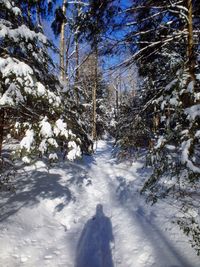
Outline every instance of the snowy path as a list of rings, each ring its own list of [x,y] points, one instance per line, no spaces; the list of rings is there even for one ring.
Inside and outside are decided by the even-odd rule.
[[[100,141],[95,157],[85,157],[80,163],[64,163],[49,170],[43,162],[38,162],[33,166],[27,167],[19,174],[16,193],[10,196],[7,192],[0,201],[1,206],[0,213],[0,266],[8,267],[27,266],[45,266],[54,267],[58,266],[73,267],[77,260],[77,267],[191,267],[200,267],[199,259],[187,243],[186,238],[179,232],[180,231],[165,218],[174,215],[167,205],[161,204],[151,207],[145,204],[138,192],[140,185],[148,174],[148,169],[143,168],[142,162],[136,162],[132,164],[117,164],[111,156],[111,143]],[[98,203],[103,206],[104,213],[95,214]],[[107,244],[114,239],[114,245],[111,249]],[[102,257],[107,258],[103,262]],[[81,265],[84,261],[88,262]]]

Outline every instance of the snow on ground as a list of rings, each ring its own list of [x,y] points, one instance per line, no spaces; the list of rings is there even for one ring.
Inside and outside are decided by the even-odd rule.
[[[177,226],[172,224],[170,219],[175,211],[164,202],[151,206],[147,205],[138,192],[143,181],[150,173],[150,169],[144,168],[142,161],[136,161],[132,163],[117,163],[111,155],[112,142],[100,141],[94,157],[86,156],[81,160],[74,163],[61,163],[49,169],[43,161],[38,161],[34,165],[26,167],[17,174],[16,193],[1,193],[0,204],[0,266],[9,267],[25,266],[30,267],[47,266],[52,267],[61,266],[70,267],[74,266],[80,267],[200,267],[200,260],[190,246],[186,237],[182,235]]]

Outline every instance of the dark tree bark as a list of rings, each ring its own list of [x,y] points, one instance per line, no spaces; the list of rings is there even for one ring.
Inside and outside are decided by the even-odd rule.
[[[60,62],[61,76],[61,80],[64,81],[66,77],[65,72],[64,54],[65,46],[65,27],[66,21],[63,21],[61,27],[60,45]],[[66,0],[63,0],[62,9],[64,16],[66,13]]]
[[[2,153],[2,148],[3,140],[4,130],[5,116],[5,110],[6,109],[2,108],[0,110],[0,157]]]
[[[190,77],[192,81],[195,81],[195,64],[194,47],[193,30],[193,22],[192,18],[193,12],[192,0],[187,0],[188,16],[188,47],[187,45],[188,51],[188,65]]]
[[[98,43],[96,40],[95,45],[94,51],[95,55],[95,65],[94,76],[95,74],[94,80],[94,84],[92,94],[93,110],[93,117],[92,134],[92,140],[95,141],[97,136],[96,127],[97,118],[96,109],[96,98],[97,94],[98,78]]]

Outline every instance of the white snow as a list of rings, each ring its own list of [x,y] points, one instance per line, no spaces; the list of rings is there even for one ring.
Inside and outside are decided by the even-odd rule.
[[[58,144],[54,138],[48,138],[48,143],[54,147],[57,148],[58,146]]]
[[[200,74],[196,74],[196,79],[199,80],[200,80]]]
[[[32,144],[33,144],[34,140],[34,131],[32,129],[28,129],[26,132],[25,137],[21,140],[20,144],[20,148],[22,149],[24,148],[28,151],[26,152],[30,152]]]
[[[2,76],[5,77],[10,76],[8,75],[14,74],[17,76],[26,76],[31,77],[28,75],[32,75],[33,73],[33,72],[32,68],[23,62],[20,61],[14,58],[9,57],[7,58],[0,58],[0,71],[2,72]]]
[[[200,104],[196,104],[198,105],[194,105],[190,107],[185,109],[185,113],[188,115],[188,119],[192,120],[196,120],[194,119],[198,116],[200,116]]]
[[[54,129],[53,130],[55,135],[58,136],[58,135],[65,136],[67,139],[68,137],[67,124],[65,122],[64,123],[62,119],[58,119],[55,123]]]
[[[9,0],[0,0],[1,5],[2,4],[8,9],[13,12],[16,16],[21,14],[21,10],[17,7],[11,5],[11,1]],[[12,3],[13,5],[13,2]]]
[[[61,103],[61,101],[60,97],[55,95],[53,92],[49,91],[47,91],[47,95],[49,103],[49,104],[53,104],[55,107],[59,107]]]
[[[14,40],[15,42],[19,42],[22,39],[24,39],[26,42],[31,41],[34,39],[36,39],[41,42],[45,44],[47,42],[47,38],[42,34],[40,32],[38,33],[35,32],[30,30],[26,25],[22,25],[17,28],[13,29],[10,29],[12,28],[5,26],[7,25],[0,24],[0,38],[5,38],[7,37]],[[16,12],[16,9],[15,10]]]
[[[0,99],[0,106],[14,106],[14,102],[12,98],[13,97],[8,96],[8,94],[7,93],[3,94],[3,95]]]
[[[165,88],[166,91],[169,91],[173,86],[177,84],[178,80],[179,79],[175,79],[171,81]]]
[[[159,149],[164,143],[166,141],[164,137],[162,136],[160,136],[155,147],[155,149]]]
[[[30,158],[26,157],[28,156],[23,156],[25,157],[22,157],[22,161],[25,163],[30,163],[31,162]]]
[[[154,206],[147,205],[139,192],[141,185],[150,174],[151,170],[145,167],[141,159],[132,163],[117,163],[111,155],[112,143],[101,141],[97,145],[95,156],[86,156],[81,160],[76,162],[60,163],[51,168],[41,161],[37,161],[34,165],[28,166],[18,172],[16,179],[16,193],[1,193],[0,202],[1,207],[0,214],[0,260],[1,266],[10,267],[22,266],[31,267],[40,266],[57,267],[114,267],[199,267],[199,259],[188,243],[188,239],[181,233],[176,225],[171,223],[171,219],[178,211],[174,203],[175,208],[162,201]]]
[[[56,153],[53,153],[49,155],[49,159],[55,161],[53,160],[58,160],[58,157]]]
[[[6,91],[2,96],[1,98],[0,96],[0,106],[14,106],[14,100],[17,104],[19,102],[23,102],[24,100],[24,99],[20,91],[16,86],[14,83],[11,83]]]
[[[192,81],[188,84],[186,92],[193,93],[194,89],[194,82]]]
[[[37,92],[38,96],[42,96],[45,95],[46,91],[45,87],[44,86],[44,85],[39,82],[36,83],[37,88]]]
[[[200,137],[200,130],[199,130],[195,133],[195,137],[198,138]]]
[[[79,146],[73,141],[69,141],[68,146],[69,149],[70,147],[70,150],[67,154],[67,158],[72,161],[78,157],[82,156],[81,155],[81,151]]]
[[[187,164],[186,165],[189,169],[195,173],[200,173],[200,168],[194,165],[192,161],[190,160],[189,155],[190,153],[189,152],[191,145],[192,139],[188,139],[190,140],[183,141],[181,147],[182,152],[181,155],[181,160],[183,164]]]
[[[165,99],[163,102],[162,100],[161,106],[161,110],[164,110],[165,106],[166,106],[167,102]]]
[[[172,106],[178,106],[179,104],[179,103],[176,97],[174,97],[170,99],[169,102]]]
[[[48,118],[45,116],[40,123],[40,128],[41,126],[40,131],[40,135],[45,138],[48,138],[53,136],[53,133],[51,125],[48,121]]]
[[[38,150],[43,154],[47,151],[47,141],[48,140],[44,139],[40,142]]]

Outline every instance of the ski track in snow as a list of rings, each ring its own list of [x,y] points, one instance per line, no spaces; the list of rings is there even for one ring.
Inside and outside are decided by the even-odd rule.
[[[17,178],[16,193],[1,193],[0,206],[0,266],[8,267],[29,266],[35,267],[42,266],[57,267],[55,266],[76,267],[200,267],[200,261],[188,244],[188,240],[179,230],[177,226],[170,223],[170,216],[174,216],[170,207],[165,204],[161,203],[152,207],[146,204],[139,192],[139,188],[144,180],[149,174],[150,170],[143,167],[142,161],[136,161],[132,163],[117,163],[111,156],[112,142],[99,141],[94,157],[85,156],[80,162],[71,163],[62,163],[49,169],[42,161],[38,161],[35,165],[26,167],[19,173]],[[95,213],[97,204],[102,204],[104,213],[99,217]],[[109,266],[106,260],[101,258],[110,257]],[[109,248],[108,241],[112,241]],[[112,224],[112,229],[108,225]]]

